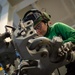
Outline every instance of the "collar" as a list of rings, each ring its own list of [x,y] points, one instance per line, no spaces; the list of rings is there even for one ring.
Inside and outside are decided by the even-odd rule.
[[[47,29],[47,31],[45,35],[44,34],[45,37],[49,36],[51,28],[51,27],[48,26]]]

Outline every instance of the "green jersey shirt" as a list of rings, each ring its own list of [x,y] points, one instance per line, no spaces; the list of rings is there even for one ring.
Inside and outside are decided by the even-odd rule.
[[[51,39],[56,36],[61,36],[63,40],[64,44],[65,42],[69,42],[70,41],[74,43],[75,41],[75,29],[71,27],[66,24],[59,22],[56,23],[49,27],[48,28],[47,32],[44,36],[50,39]]]

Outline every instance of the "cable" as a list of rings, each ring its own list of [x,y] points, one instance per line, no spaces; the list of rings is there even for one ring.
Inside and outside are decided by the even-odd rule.
[[[58,75],[61,75],[59,69],[57,67]]]

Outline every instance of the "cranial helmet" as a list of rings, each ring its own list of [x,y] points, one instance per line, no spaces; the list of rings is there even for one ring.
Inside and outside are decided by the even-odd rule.
[[[50,21],[51,16],[49,15],[45,12],[40,12],[40,11],[36,9],[32,9],[27,12],[25,14],[23,18],[23,22],[25,22],[29,20],[33,20],[34,24],[35,25],[39,23],[40,21],[44,21],[46,24],[49,20]]]

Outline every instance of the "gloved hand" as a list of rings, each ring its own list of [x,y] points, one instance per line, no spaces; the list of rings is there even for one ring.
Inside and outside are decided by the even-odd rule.
[[[74,44],[72,42],[68,42],[64,44],[58,49],[58,54],[60,57],[65,56],[65,60],[66,59],[69,61],[73,60],[72,59],[72,55],[74,52],[73,53]]]

